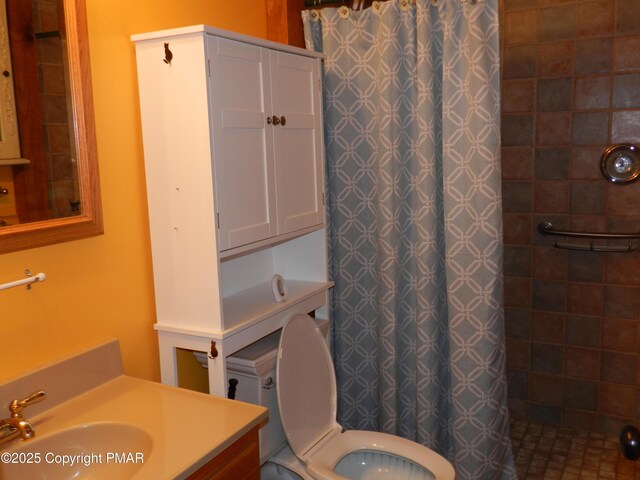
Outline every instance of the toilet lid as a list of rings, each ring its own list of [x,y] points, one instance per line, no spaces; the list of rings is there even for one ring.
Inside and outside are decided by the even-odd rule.
[[[334,369],[328,348],[323,337],[314,320],[306,315],[299,314],[292,317],[284,324],[280,340],[276,375],[277,379],[278,404],[284,431],[291,448],[298,457],[304,459],[308,450],[327,434],[339,427],[336,421],[336,383]]]

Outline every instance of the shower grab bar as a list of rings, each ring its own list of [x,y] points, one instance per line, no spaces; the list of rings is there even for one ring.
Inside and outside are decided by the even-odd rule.
[[[544,235],[554,235],[553,246],[557,248],[588,251],[603,252],[630,252],[636,250],[639,246],[632,241],[640,239],[640,232],[634,233],[612,233],[592,232],[570,231],[556,230],[550,222],[541,222],[538,226],[538,232]],[[588,244],[578,244],[558,242],[558,237],[582,238],[590,240]],[[628,245],[596,245],[593,240],[628,240]]]
[[[31,275],[28,271],[24,273],[27,275],[27,278],[20,280],[5,283],[0,285],[0,291],[20,286],[27,285],[27,288],[30,288],[31,284],[38,282],[44,281],[46,279],[46,275],[41,272],[35,275]]]

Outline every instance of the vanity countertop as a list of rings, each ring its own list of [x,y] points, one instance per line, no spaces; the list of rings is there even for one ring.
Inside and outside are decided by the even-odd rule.
[[[263,407],[177,388],[122,375],[40,414],[30,419],[38,439],[79,425],[106,422],[122,423],[135,426],[148,433],[152,440],[151,452],[142,456],[145,465],[131,478],[140,479],[162,479],[185,478],[216,456],[254,427],[267,422],[267,410]],[[113,451],[122,453],[123,449],[113,444]],[[126,452],[135,456],[137,452]],[[40,452],[42,456],[48,452]]]
[[[185,479],[253,429],[265,425],[268,417],[267,408],[123,375],[118,342],[114,340],[108,340],[76,352],[0,384],[0,405],[8,405],[12,399],[24,398],[32,392],[42,389],[46,392],[45,400],[26,407],[24,415],[36,432],[34,438],[11,445],[0,452],[0,479],[45,478],[96,478],[150,480]],[[119,454],[121,462],[107,460],[107,453]],[[73,460],[77,465],[63,464],[62,460]],[[8,408],[0,416],[9,416]],[[4,457],[11,452],[14,457]]]

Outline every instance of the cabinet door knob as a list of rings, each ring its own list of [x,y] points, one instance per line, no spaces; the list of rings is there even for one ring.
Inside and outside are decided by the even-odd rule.
[[[286,117],[284,116],[279,117],[276,115],[272,115],[271,117],[267,117],[267,124],[272,125],[280,125],[285,126],[286,124]]]

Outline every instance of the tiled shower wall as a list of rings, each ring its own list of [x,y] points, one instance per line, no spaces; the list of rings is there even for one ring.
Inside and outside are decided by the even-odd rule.
[[[616,433],[626,423],[640,424],[640,253],[602,253],[557,249],[535,230],[540,221],[551,221],[556,228],[586,231],[640,231],[640,182],[624,185],[610,184],[600,173],[599,164],[602,153],[609,144],[626,143],[640,144],[640,0],[501,0],[502,54],[502,153],[505,259],[505,300],[509,397],[512,417]]]
[[[52,218],[73,216],[79,213],[72,204],[79,198],[77,171],[73,141],[73,131],[69,130],[74,121],[70,116],[68,73],[66,63],[66,42],[64,30],[64,18],[60,15],[62,4],[61,0],[32,0],[37,58],[43,114],[43,125],[49,189],[49,201]]]

